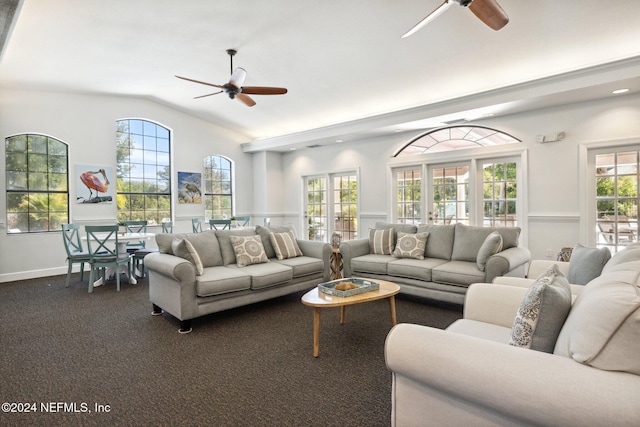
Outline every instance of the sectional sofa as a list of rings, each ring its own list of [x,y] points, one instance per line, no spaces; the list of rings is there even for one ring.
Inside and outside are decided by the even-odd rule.
[[[400,285],[401,293],[459,304],[463,304],[466,291],[469,285],[476,282],[491,282],[496,276],[509,276],[524,277],[526,266],[530,259],[529,249],[518,246],[520,227],[501,227],[495,228],[467,226],[463,224],[437,225],[417,225],[381,223],[369,232],[369,238],[341,242],[340,249],[343,258],[344,276],[375,278],[391,281]]]
[[[326,243],[295,239],[292,227],[268,227],[257,226],[253,228],[211,231],[187,234],[156,234],[159,252],[146,255],[144,263],[149,272],[149,292],[154,314],[169,313],[180,321],[180,333],[191,332],[191,320],[197,317],[309,289],[329,279],[332,247]]]

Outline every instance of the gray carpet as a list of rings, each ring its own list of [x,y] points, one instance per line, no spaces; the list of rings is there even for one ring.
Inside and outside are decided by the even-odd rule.
[[[89,295],[86,290],[86,279],[65,289],[63,276],[0,284],[1,341],[0,346],[0,394],[2,402],[35,403],[36,413],[0,413],[0,426],[94,426],[386,426],[390,424],[391,375],[384,363],[384,342],[391,325],[387,300],[347,307],[346,325],[339,325],[339,309],[325,309],[322,313],[320,357],[312,357],[312,309],[300,303],[301,293],[193,320],[193,333],[183,335],[178,333],[179,323],[171,315],[152,316],[146,279],[136,285],[122,284],[121,292],[116,292],[115,282],[109,282]],[[397,301],[397,321],[444,328],[461,316],[461,307],[398,296]],[[109,412],[95,412],[95,404],[104,406]],[[60,412],[43,413],[43,405]]]

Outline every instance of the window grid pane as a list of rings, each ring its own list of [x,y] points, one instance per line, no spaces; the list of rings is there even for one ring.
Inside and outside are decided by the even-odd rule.
[[[234,214],[232,211],[233,203],[232,184],[232,164],[230,160],[221,156],[210,156],[204,159],[204,178],[205,200],[205,216],[210,219],[226,219],[231,218]]]
[[[517,167],[515,162],[507,162],[503,163],[488,163],[483,165],[483,223],[485,226],[496,227],[506,226],[511,227],[517,226],[517,214],[516,210],[517,192]]]
[[[414,224],[418,224],[422,221],[421,208],[421,188],[422,182],[420,169],[410,169],[396,172],[396,182],[397,196],[396,200],[397,212],[397,219],[399,223]]]

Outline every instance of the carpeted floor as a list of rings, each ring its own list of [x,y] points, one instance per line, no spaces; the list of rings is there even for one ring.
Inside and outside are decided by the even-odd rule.
[[[320,357],[312,357],[312,309],[300,303],[301,293],[193,320],[193,333],[183,335],[178,333],[178,322],[168,315],[152,316],[146,279],[136,285],[122,284],[121,292],[116,292],[115,282],[109,282],[89,295],[85,283],[78,282],[65,289],[63,276],[0,284],[0,394],[2,402],[16,402],[11,409],[31,409],[29,413],[0,412],[0,425],[7,426],[107,426],[386,426],[390,424],[391,375],[384,363],[384,342],[391,325],[387,300],[347,307],[346,325],[339,325],[339,309],[326,309],[322,312]],[[399,296],[396,300],[398,321],[444,328],[461,316],[461,307]],[[74,275],[72,283],[79,281],[79,275]]]

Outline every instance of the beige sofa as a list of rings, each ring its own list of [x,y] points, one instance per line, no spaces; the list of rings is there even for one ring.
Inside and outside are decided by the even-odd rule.
[[[327,243],[295,239],[301,252],[279,260],[270,239],[270,233],[294,232],[289,226],[269,227],[256,226],[252,228],[213,231],[185,234],[156,234],[159,252],[146,255],[144,263],[149,272],[149,295],[153,308],[153,314],[169,313],[180,321],[180,333],[191,332],[191,320],[201,316],[309,289],[329,279],[330,271],[329,265],[332,248]],[[238,264],[231,237],[252,237],[258,236],[264,249],[261,261],[244,266]]]
[[[514,318],[529,288],[521,283],[513,287],[506,280],[493,284],[473,284],[468,290],[464,307],[464,318],[456,321],[445,331],[418,325],[399,324],[389,333],[385,347],[387,366],[393,373],[392,404],[392,425],[397,427],[422,425],[439,426],[636,426],[640,424],[640,356],[640,250],[622,251],[608,262],[601,275],[584,286],[571,285],[573,304],[558,336],[552,353],[543,352],[509,345]]]
[[[369,238],[346,241],[340,245],[340,251],[343,257],[344,277],[364,277],[391,281],[399,285],[402,293],[454,303],[462,304],[469,284],[480,282],[491,282],[496,276],[509,276],[524,277],[526,266],[530,259],[529,249],[518,246],[520,227],[501,227],[497,228],[466,226],[462,224],[440,225],[419,225],[376,223],[375,230],[392,229],[396,237],[403,233],[413,234],[420,233],[428,233],[423,260],[375,253]],[[479,255],[482,251],[485,240],[493,232],[497,232],[501,237],[501,247],[496,253],[490,252],[479,268]]]

